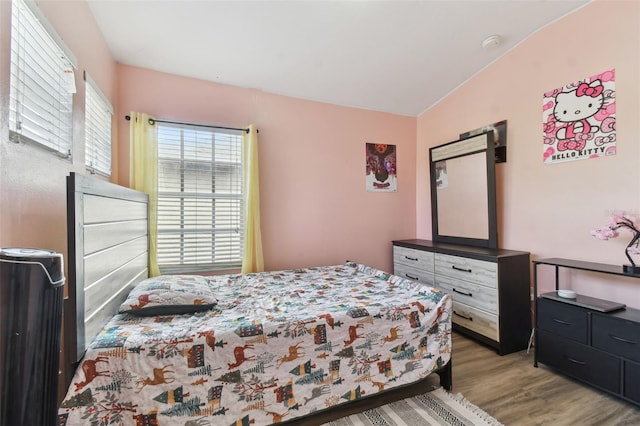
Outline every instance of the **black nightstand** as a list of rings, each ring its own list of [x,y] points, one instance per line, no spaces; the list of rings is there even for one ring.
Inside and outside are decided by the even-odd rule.
[[[612,394],[640,407],[640,325],[640,310],[625,308],[625,304],[579,295],[574,299],[559,298],[556,291],[536,296],[534,366],[542,363],[561,373]],[[537,294],[537,266],[541,264],[554,266],[556,270],[556,290],[558,287],[558,268],[563,267],[624,276],[640,277],[623,273],[621,267],[561,259],[543,259],[534,262],[534,294]]]

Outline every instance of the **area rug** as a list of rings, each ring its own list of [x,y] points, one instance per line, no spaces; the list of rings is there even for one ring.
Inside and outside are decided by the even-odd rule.
[[[485,412],[465,399],[461,394],[451,394],[439,388],[431,392],[398,401],[327,423],[323,426],[415,426],[441,425],[470,426],[480,425],[501,426],[502,424]]]

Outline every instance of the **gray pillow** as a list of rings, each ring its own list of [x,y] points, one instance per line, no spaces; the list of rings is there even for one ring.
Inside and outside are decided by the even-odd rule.
[[[171,315],[188,314],[208,310],[214,307],[218,302],[209,284],[210,280],[205,277],[196,275],[164,275],[143,280],[132,289],[127,298],[120,306],[119,312],[142,316]]]

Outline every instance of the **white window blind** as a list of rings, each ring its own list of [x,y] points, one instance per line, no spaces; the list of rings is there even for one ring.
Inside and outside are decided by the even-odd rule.
[[[238,132],[199,127],[158,123],[158,263],[163,273],[173,272],[233,268],[241,267],[244,227],[243,218],[242,135]]]
[[[85,115],[85,163],[89,171],[107,176],[111,176],[111,133],[113,109],[110,103],[91,78],[85,72],[86,88]]]
[[[35,142],[66,157],[71,156],[72,134],[72,97],[75,90],[72,60],[66,50],[50,33],[50,26],[43,17],[38,18],[23,0],[13,0],[12,5],[10,97],[10,137],[15,142]]]

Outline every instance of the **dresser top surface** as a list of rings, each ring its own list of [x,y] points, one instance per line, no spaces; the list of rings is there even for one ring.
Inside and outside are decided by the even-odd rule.
[[[640,323],[640,310],[627,307],[624,304],[612,301],[600,299],[582,295],[577,295],[576,299],[569,299],[558,296],[556,292],[551,292],[540,295],[541,298],[551,300],[557,302],[576,306],[593,311],[593,313],[609,317]]]
[[[615,302],[578,294],[572,298],[567,298],[560,296],[557,291],[555,292],[543,293],[541,297],[572,305],[573,305],[601,312],[611,312],[625,309],[626,305],[621,303]]]
[[[492,249],[488,248],[462,245],[434,242],[429,240],[415,239],[408,239],[404,240],[395,240],[392,242],[394,245],[404,247],[430,251],[447,254],[460,255],[474,255],[484,257],[491,257],[495,258],[500,257],[519,256],[524,255],[528,256],[530,252],[501,249]]]

